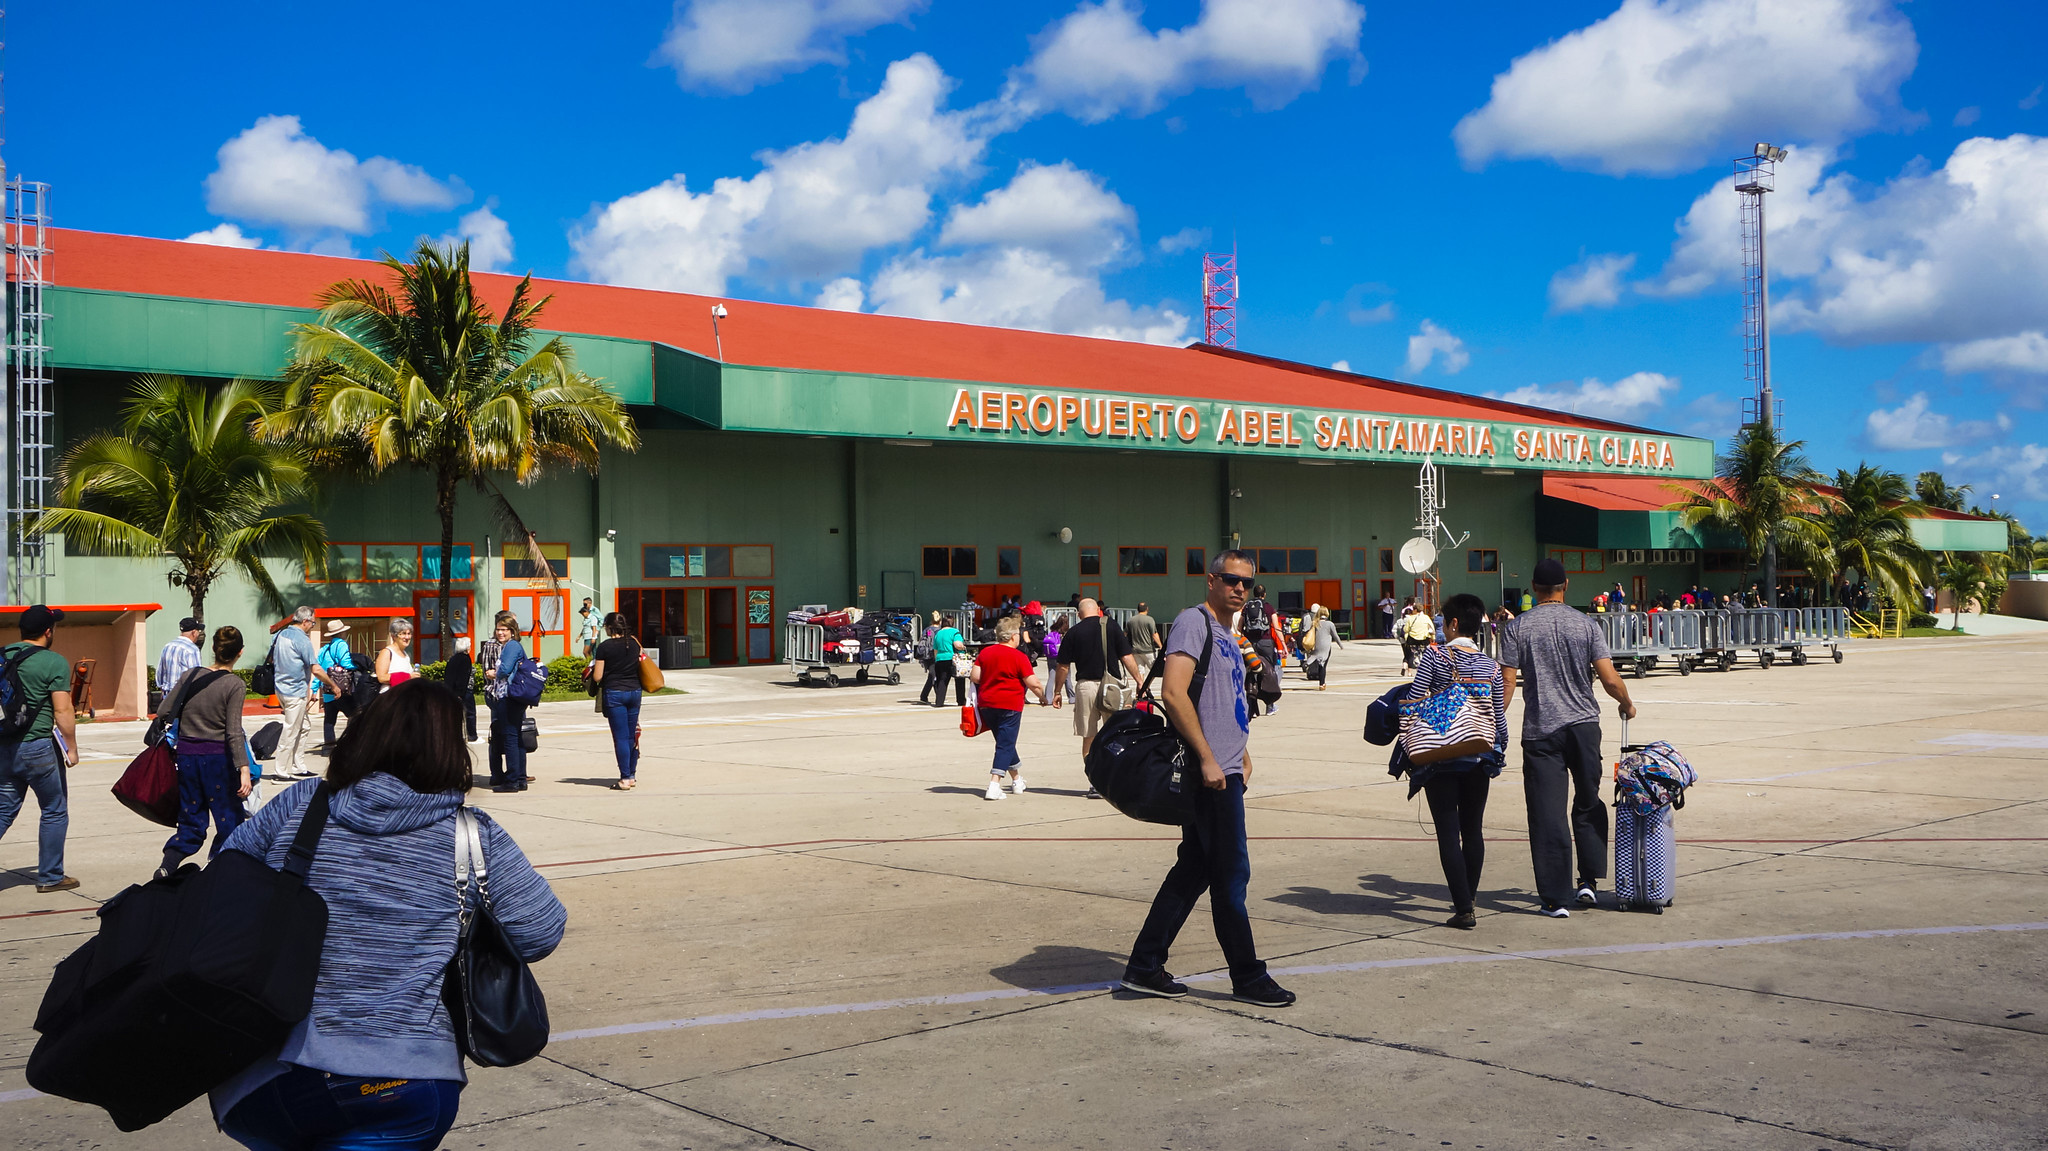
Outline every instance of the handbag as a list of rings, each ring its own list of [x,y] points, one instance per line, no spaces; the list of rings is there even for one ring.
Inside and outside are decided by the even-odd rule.
[[[177,826],[180,804],[175,752],[179,716],[189,695],[228,672],[214,670],[193,672],[183,679],[171,702],[161,708],[145,737],[146,747],[127,767],[111,789],[116,799],[133,812],[154,823],[169,827]]]
[[[522,718],[519,740],[521,747],[525,752],[530,753],[537,751],[538,745],[538,735],[537,722],[530,716]]]
[[[978,736],[988,730],[982,725],[979,713],[977,687],[970,679],[967,683],[967,702],[961,706],[959,727],[962,735],[971,738]]]
[[[1142,705],[1117,712],[1105,720],[1083,765],[1090,784],[1116,811],[1140,821],[1175,826],[1186,824],[1193,815],[1197,789],[1201,787],[1197,760],[1150,694],[1151,686],[1165,668],[1164,654],[1154,664],[1139,692]],[[1198,706],[1214,650],[1214,620],[1205,613],[1204,645],[1188,689],[1191,703]]]
[[[665,677],[656,662],[643,654],[638,663],[637,668],[640,683],[643,693],[654,693],[663,690],[666,686]]]
[[[1096,704],[1099,711],[1105,713],[1121,711],[1132,706],[1136,695],[1136,686],[1121,677],[1111,659],[1107,643],[1108,615],[1096,617],[1102,621],[1098,628],[1098,635],[1102,648],[1104,664],[1104,677],[1099,681]]]
[[[264,660],[251,671],[251,689],[253,694],[264,696],[274,695],[276,691],[275,666],[274,661],[278,640],[274,634],[272,643]]]
[[[457,808],[454,838],[454,860],[459,902],[457,946],[444,975],[443,1000],[453,1024],[458,1047],[473,1063],[495,1067],[515,1066],[531,1060],[545,1048],[549,1035],[549,1021],[544,997],[528,966],[495,914],[489,895],[487,865],[478,823],[471,808]]]
[[[311,1008],[329,918],[325,900],[304,881],[328,819],[329,791],[324,781],[316,785],[280,871],[244,851],[224,851],[202,870],[189,862],[169,877],[126,888],[99,909],[100,930],[57,966],[33,1024],[40,1035],[26,1065],[27,1080],[38,1091],[105,1108],[121,1131],[135,1131],[159,1121],[278,1049]]]
[[[1410,760],[1419,765],[1484,754],[1493,750],[1496,726],[1491,682],[1466,678],[1459,670],[1454,653],[1443,652],[1453,681],[1448,687],[1421,697],[1412,692],[1400,704],[1401,728],[1400,745]]]

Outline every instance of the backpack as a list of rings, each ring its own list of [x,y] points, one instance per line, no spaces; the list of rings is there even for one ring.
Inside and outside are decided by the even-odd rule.
[[[276,678],[274,661],[279,637],[275,635],[264,660],[251,671],[251,688],[254,695],[268,696],[276,693]]]
[[[1262,599],[1253,599],[1247,603],[1242,613],[1240,629],[1246,636],[1256,642],[1269,638],[1271,627],[1270,606]]]
[[[347,698],[351,695],[351,684],[354,673],[353,660],[353,653],[344,648],[348,662],[330,664],[324,659],[320,660],[321,665],[327,672],[334,685],[334,691],[338,701]],[[322,648],[322,656],[326,654],[327,648]]]
[[[50,698],[47,694],[40,703],[31,703],[28,692],[20,677],[20,668],[27,658],[45,649],[29,643],[22,651],[11,657],[0,668],[0,740],[20,740],[32,728],[43,709],[49,705]]]
[[[537,658],[529,657],[518,662],[506,690],[506,698],[511,701],[530,706],[540,702],[548,677],[545,667]]]

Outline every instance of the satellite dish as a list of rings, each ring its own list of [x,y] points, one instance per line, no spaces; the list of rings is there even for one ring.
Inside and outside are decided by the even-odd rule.
[[[1062,527],[1056,534],[1060,543],[1064,544],[1071,543],[1073,536],[1072,528]]]
[[[1403,569],[1411,574],[1422,574],[1428,571],[1435,565],[1437,558],[1437,549],[1430,539],[1418,536],[1410,539],[1403,544],[1399,550],[1399,561]]]

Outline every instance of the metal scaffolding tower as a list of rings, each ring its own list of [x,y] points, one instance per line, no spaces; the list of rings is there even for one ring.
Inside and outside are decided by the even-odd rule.
[[[5,470],[11,481],[7,511],[7,534],[10,550],[5,590],[12,604],[41,603],[49,570],[43,537],[29,528],[45,504],[51,472],[53,399],[46,361],[44,288],[47,282],[49,185],[15,178],[4,184],[5,208],[4,231],[7,288],[9,300],[6,358],[6,410],[12,418],[11,444],[5,444]]]
[[[1236,254],[1234,250],[1228,254],[1205,254],[1203,261],[1202,293],[1205,343],[1218,347],[1236,348],[1235,308],[1238,297],[1238,279],[1236,269]]]
[[[1735,190],[1742,196],[1741,221],[1744,265],[1742,302],[1745,343],[1745,375],[1752,392],[1743,402],[1743,425],[1768,423],[1774,426],[1782,422],[1782,408],[1773,393],[1769,339],[1769,295],[1765,227],[1765,196],[1774,189],[1775,165],[1787,155],[1783,148],[1758,142],[1752,155],[1735,159]]]

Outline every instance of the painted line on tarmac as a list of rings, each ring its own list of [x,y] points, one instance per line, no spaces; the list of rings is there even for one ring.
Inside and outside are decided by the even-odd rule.
[[[1270,973],[1277,976],[1316,975],[1456,964],[1549,960],[1701,949],[1721,949],[1779,944],[2037,931],[2048,930],[2048,921],[2010,924],[1881,929],[1706,940],[1690,940],[1482,954],[1447,955],[1275,968]],[[553,1032],[550,1043],[763,1021],[855,1014],[915,1007],[954,1006],[1015,999],[1114,990],[1117,982],[1094,982],[1034,988],[1008,988],[951,994],[805,1007],[776,1008]],[[1182,982],[1217,982],[1228,978],[1225,971],[1182,977]]]
[[[1717,782],[1730,783],[1763,783],[1829,773],[1863,767],[1924,760],[1944,757],[1953,753],[1938,753],[1887,758],[1816,769],[1807,770],[1762,777],[1729,778]]]
[[[1154,836],[1097,836],[1039,837],[953,836],[947,837],[863,838],[838,838],[759,844],[745,844],[578,860],[533,863],[536,869],[571,867],[723,853],[837,846],[991,843],[1178,843],[1178,837]],[[1986,837],[1902,837],[1855,839],[1686,838],[1676,841],[1683,844],[1740,845],[1820,845],[1886,843],[1999,843],[2048,842],[2048,837],[1990,836]],[[1251,842],[1341,842],[1438,843],[1434,836],[1249,836]],[[1488,836],[1488,843],[1525,843],[1527,838]]]

